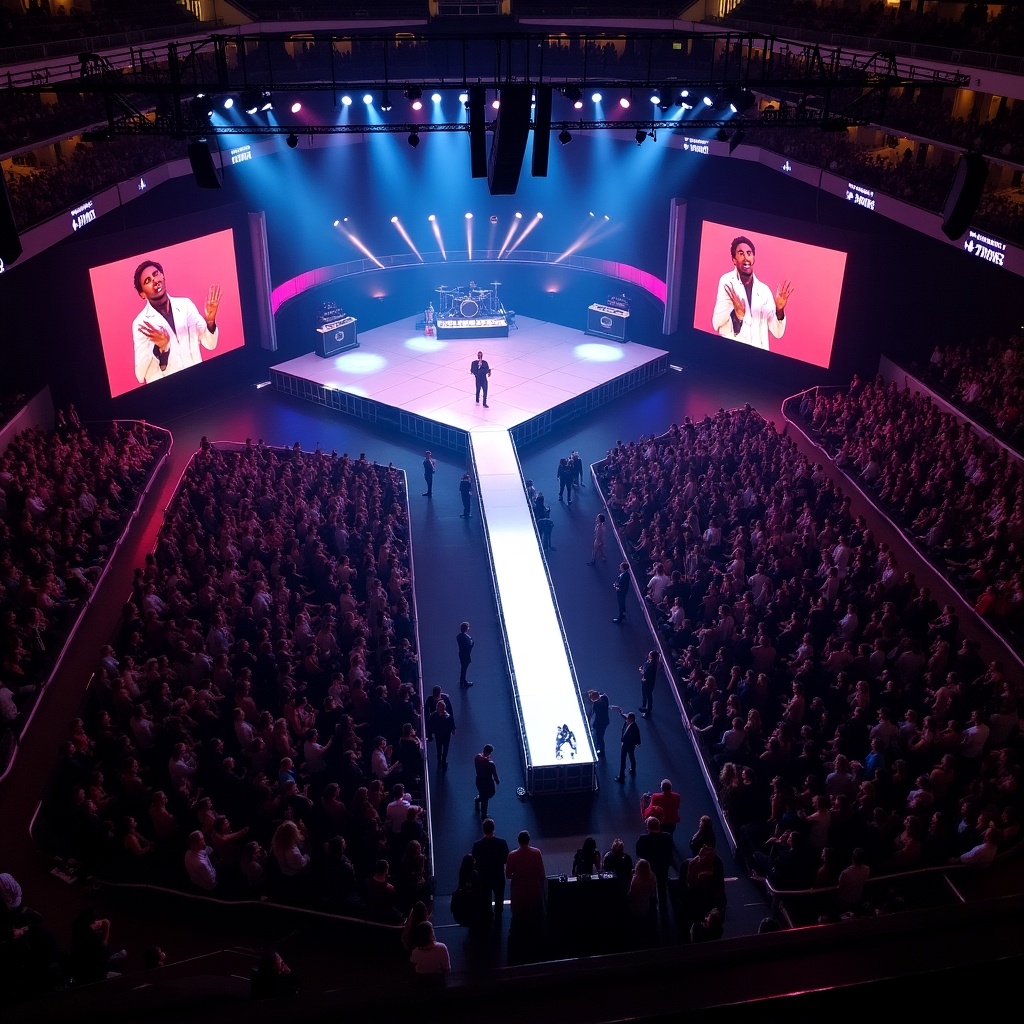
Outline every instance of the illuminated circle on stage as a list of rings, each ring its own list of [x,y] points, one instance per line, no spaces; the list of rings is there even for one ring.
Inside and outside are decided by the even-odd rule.
[[[387,365],[387,361],[381,356],[370,352],[361,351],[346,354],[335,360],[335,366],[348,372],[359,374],[368,374],[380,371]]]
[[[436,337],[414,336],[404,342],[404,347],[409,350],[417,352],[433,352],[438,351],[446,347],[446,342]]]
[[[622,347],[590,342],[592,343],[583,343],[574,347],[574,355],[581,360],[593,362],[609,362],[621,360],[623,356]]]

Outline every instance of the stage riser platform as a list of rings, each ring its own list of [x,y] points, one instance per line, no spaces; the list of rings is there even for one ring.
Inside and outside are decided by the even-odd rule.
[[[334,388],[272,368],[271,381],[276,390],[367,422],[396,429],[403,433],[420,439],[432,447],[442,447],[460,452],[468,451],[468,432],[404,410]],[[516,444],[522,446],[547,435],[557,426],[581,417],[660,376],[668,371],[668,355],[664,354],[653,361],[592,389],[510,428],[510,432]]]

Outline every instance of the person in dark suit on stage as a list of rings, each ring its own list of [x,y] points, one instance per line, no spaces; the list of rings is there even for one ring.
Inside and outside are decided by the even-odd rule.
[[[469,472],[463,474],[459,486],[460,495],[464,510],[460,517],[469,519],[471,516],[471,503],[472,485]]]
[[[488,363],[483,357],[482,351],[478,351],[476,359],[471,364],[470,372],[475,378],[475,385],[476,403],[479,405],[482,391],[484,408],[488,407],[488,379],[491,374],[491,369]]]

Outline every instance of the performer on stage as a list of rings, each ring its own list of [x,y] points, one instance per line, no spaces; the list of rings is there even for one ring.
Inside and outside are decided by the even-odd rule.
[[[488,394],[488,379],[491,373],[491,369],[488,363],[484,360],[482,351],[478,351],[477,357],[471,364],[470,372],[475,378],[476,403],[480,404],[481,390],[483,395],[483,407],[488,408],[487,398]]]

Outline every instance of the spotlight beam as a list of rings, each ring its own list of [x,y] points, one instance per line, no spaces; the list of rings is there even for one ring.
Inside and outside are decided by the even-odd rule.
[[[422,256],[416,247],[406,230],[396,216],[392,222],[399,233],[410,249],[417,257],[421,262],[425,262]]]
[[[543,218],[542,214],[538,213],[524,229],[514,243],[508,250],[506,256],[515,251],[524,240],[537,226]]]
[[[428,218],[431,224],[432,231],[438,244],[438,248],[441,253],[443,259],[447,262],[447,255],[438,221],[433,214]]]
[[[521,221],[513,220],[510,226],[498,255],[496,259],[500,259],[506,251],[512,240]]]
[[[385,269],[385,265],[365,246],[365,244],[349,231],[342,229],[345,235],[354,246],[381,269]]]

